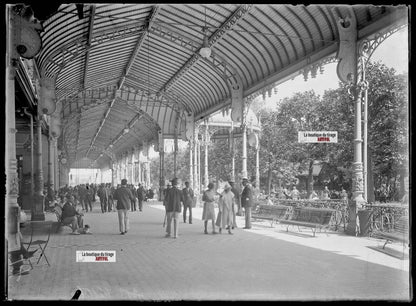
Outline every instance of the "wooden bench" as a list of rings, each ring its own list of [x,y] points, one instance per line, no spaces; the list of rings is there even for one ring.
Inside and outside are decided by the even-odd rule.
[[[324,228],[328,228],[333,217],[335,216],[336,210],[332,209],[313,208],[307,207],[294,207],[290,218],[287,220],[281,220],[280,224],[287,224],[287,232],[290,225],[297,226],[300,232],[299,226],[307,227],[311,228],[314,236],[317,229],[321,230]]]
[[[271,227],[273,227],[273,222],[280,222],[280,220],[284,220],[288,218],[290,214],[291,208],[292,207],[280,205],[269,205],[261,204],[259,205],[258,205],[256,210],[252,212],[252,218],[255,219],[260,219],[269,220],[271,224]]]
[[[387,243],[391,242],[396,241],[404,243],[409,243],[409,221],[408,216],[402,216],[394,223],[393,228],[394,229],[390,232],[382,231],[377,231],[374,235],[380,238],[385,239],[386,239],[386,241],[383,246],[383,250],[384,249]]]
[[[56,231],[60,231],[58,230],[62,227],[60,226],[67,226],[72,229],[71,223],[64,223],[62,217],[62,209],[58,204],[56,207],[55,205],[54,211],[57,218],[58,226]]]

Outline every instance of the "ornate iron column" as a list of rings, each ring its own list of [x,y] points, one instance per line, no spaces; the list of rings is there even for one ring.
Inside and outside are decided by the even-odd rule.
[[[255,149],[256,151],[256,165],[255,172],[256,178],[255,176],[256,183],[256,187],[260,189],[260,176],[259,163],[259,159],[260,143],[261,142],[257,141]]]
[[[59,157],[58,148],[58,143],[57,139],[54,143],[54,155],[53,159],[54,165],[54,175],[55,191],[58,191],[60,187],[59,176],[59,171],[60,165],[58,155]]]
[[[146,182],[147,188],[150,188],[151,184],[151,180],[150,165],[150,159],[149,154],[150,146],[148,143],[146,148],[147,154],[147,161],[145,165],[146,167],[146,174],[147,174],[146,178]]]
[[[242,174],[241,172],[242,177],[246,177],[248,176],[247,169],[247,131],[246,120],[245,115],[241,124],[242,134]]]
[[[159,201],[163,201],[164,199],[165,180],[164,163],[164,140],[163,135],[161,131],[159,131],[158,136],[158,141],[159,161],[159,168],[160,172],[159,177]]]
[[[366,79],[366,67],[368,63],[370,58],[377,47],[389,37],[407,26],[407,24],[402,25],[394,25],[382,32],[374,34],[371,38],[366,39],[360,42],[359,47],[359,52],[360,62],[359,63],[361,67],[361,75],[363,90],[362,96],[363,108],[363,171],[364,193],[364,198],[366,202],[370,199],[373,199],[373,195],[369,196],[369,175],[370,171],[368,169],[369,165],[368,160],[368,89],[369,85]]]
[[[198,168],[197,166],[198,180],[198,190],[201,190],[201,184],[202,186],[201,177],[201,143],[199,140],[197,148],[197,162]]]
[[[42,154],[42,116],[39,112],[39,108],[38,106],[37,133],[37,151],[36,155],[37,157],[37,174],[35,188],[35,195],[32,207],[31,216],[31,220],[34,221],[45,220],[44,209],[44,198],[43,189],[44,181],[43,177]]]
[[[178,144],[178,139],[176,131],[176,129],[175,128],[174,143],[174,170],[173,168],[174,172],[174,177],[178,176],[177,175],[177,160]]]
[[[209,127],[208,122],[209,121],[205,120],[205,126],[204,145],[205,149],[204,162],[204,187],[207,188],[209,182],[208,163],[208,147],[210,139],[209,138]]]
[[[17,169],[16,150],[16,139],[15,135],[16,131],[15,126],[15,88],[16,60],[13,56],[12,45],[13,47],[13,25],[10,23],[7,39],[8,47],[6,56],[6,102],[5,109],[6,113],[5,136],[5,148],[6,174],[6,199],[7,233],[8,251],[12,251],[20,249],[19,220],[20,209],[18,205],[17,200],[19,190]],[[7,13],[9,14],[13,14],[10,8],[8,8]]]
[[[133,180],[135,185],[138,185],[140,182],[140,176],[137,176],[136,173],[139,173],[139,163],[140,151],[138,146],[136,146],[134,147],[133,158],[134,156],[133,163]]]
[[[368,201],[368,149],[368,119],[368,83],[366,80],[365,69],[365,65],[364,63],[366,55],[365,52],[361,52],[361,56],[360,58],[363,62],[363,72],[362,70],[363,88],[362,100],[364,109],[363,112],[363,145],[363,171],[364,199],[367,203]]]
[[[193,190],[195,187],[193,173],[193,150],[194,142],[192,138],[190,141],[189,139],[189,158],[190,156],[189,163],[189,171],[190,181],[190,185],[192,188]]]
[[[129,180],[131,184],[134,184],[134,155],[134,151],[132,150],[129,155]]]
[[[31,162],[31,189],[30,191],[31,199],[34,195],[34,187],[35,179],[34,160],[34,129],[33,116],[31,113],[27,112],[26,108],[23,108],[24,113],[30,118],[30,142]]]
[[[128,172],[129,166],[128,168],[129,163],[128,156],[128,152],[125,152],[124,157],[124,164],[123,162],[124,169],[124,173],[123,178],[128,179],[128,175],[129,171]],[[130,180],[129,183],[131,183]]]
[[[194,178],[194,189],[193,187],[195,197],[198,199],[199,197],[199,189],[198,170],[198,156],[197,152],[198,152],[197,146],[199,146],[199,141],[198,137],[199,127],[196,125],[195,124],[194,131],[194,154],[194,159],[193,157],[194,162],[193,166]]]
[[[235,181],[235,149],[234,130],[234,121],[232,121],[231,124],[230,134],[231,150],[231,180],[234,181]]]
[[[53,198],[54,194],[55,183],[54,176],[54,149],[56,141],[56,139],[51,135],[49,135],[48,140],[48,146],[49,150],[48,159],[48,196]],[[49,130],[49,134],[51,134],[51,130]]]
[[[111,185],[114,186],[117,179],[116,180],[117,175],[117,171],[116,167],[115,162],[114,160],[111,160]]]
[[[142,172],[142,168],[140,156],[141,156],[141,151],[139,151],[138,167],[139,179],[139,183],[143,183]]]
[[[358,211],[365,202],[363,195],[364,191],[363,178],[362,147],[362,110],[361,108],[363,93],[366,89],[366,83],[365,79],[363,61],[361,50],[357,46],[357,25],[355,15],[351,7],[340,11],[344,15],[339,17],[337,24],[340,36],[340,42],[337,56],[339,60],[337,71],[338,76],[344,83],[348,84],[350,96],[355,106],[354,127],[354,161],[352,165],[353,174],[352,183],[352,188],[353,196],[349,210],[349,222],[346,231],[348,235],[358,235],[359,229]]]

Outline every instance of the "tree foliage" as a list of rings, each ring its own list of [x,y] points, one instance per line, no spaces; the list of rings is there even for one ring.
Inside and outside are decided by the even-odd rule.
[[[261,189],[267,189],[272,184],[280,183],[287,186],[295,184],[297,175],[308,171],[310,180],[313,162],[318,161],[323,165],[320,175],[315,181],[309,181],[310,185],[316,184],[327,185],[331,189],[340,190],[342,186],[351,192],[352,165],[354,158],[354,128],[355,104],[344,84],[340,83],[340,88],[326,91],[321,98],[314,91],[298,92],[291,97],[280,100],[277,108],[273,110],[262,108],[261,100],[256,101],[254,109],[261,122],[262,129],[260,140],[260,165]],[[384,64],[370,62],[367,67],[366,75],[369,86],[368,93],[368,139],[369,153],[373,162],[372,167],[377,200],[382,196],[388,200],[399,199],[398,187],[403,194],[404,178],[407,174],[409,137],[408,128],[408,94],[407,75],[396,75],[394,69],[387,68]],[[231,152],[229,139],[218,139],[211,142],[208,148],[208,169],[210,181],[227,180],[231,177]],[[298,131],[338,131],[338,143],[308,144],[298,143]],[[178,152],[177,178],[189,179],[189,149]],[[241,137],[234,140],[235,152],[235,175],[241,174],[242,167],[241,162],[242,148]],[[247,169],[250,177],[255,178],[255,148],[248,147]],[[165,154],[165,178],[173,178],[173,153]],[[159,163],[158,159],[152,163],[153,181],[158,185]],[[205,147],[201,146],[201,178],[204,178],[204,163]]]

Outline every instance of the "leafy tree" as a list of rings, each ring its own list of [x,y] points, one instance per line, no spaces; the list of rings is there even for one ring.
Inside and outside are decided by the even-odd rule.
[[[276,110],[262,109],[259,101],[255,106],[255,110],[261,121],[262,128],[260,140],[260,171],[261,183],[266,185],[267,192],[270,192],[272,182],[277,178],[279,184],[289,185],[294,183],[297,175],[307,170],[309,174],[308,179],[308,194],[313,189],[312,166],[314,161],[319,161],[324,164],[317,183],[328,184],[330,189],[351,188],[354,141],[354,103],[345,84],[340,83],[340,88],[333,90],[327,90],[321,98],[314,91],[298,92],[291,97],[280,100]],[[407,75],[395,76],[395,71],[379,63],[369,62],[367,72],[367,79],[369,83],[368,98],[368,146],[373,162],[374,184],[376,191],[376,200],[380,200],[382,196],[387,200],[396,200],[403,195],[404,179],[407,175],[408,155],[408,93]],[[210,180],[229,180],[231,173],[231,153],[228,139],[212,140],[209,149],[209,170]],[[338,144],[298,144],[298,131],[309,131],[338,131]],[[178,153],[178,178],[189,177],[189,149]],[[235,174],[241,173],[241,163],[242,147],[241,138],[236,138],[235,143]],[[248,147],[247,167],[249,176],[255,177],[255,150]],[[165,155],[165,170],[166,178],[173,176],[173,153]],[[159,164],[158,160],[152,163],[153,178],[158,184]],[[201,177],[204,177],[204,147],[201,146]]]
[[[376,196],[384,198],[387,200],[398,200],[403,194],[404,177],[408,174],[406,174],[408,159],[408,87],[406,75],[397,76],[394,69],[388,68],[384,65],[380,63],[369,63],[367,75],[369,80],[368,101],[368,129],[369,133],[368,137],[374,163],[374,183],[376,191]],[[398,185],[400,185],[401,193],[399,192]]]
[[[284,163],[293,163],[297,166],[297,170],[294,175],[307,170],[308,174],[307,183],[307,195],[309,196],[313,188],[313,165],[316,160],[326,160],[331,151],[334,151],[334,144],[307,144],[298,142],[298,131],[307,131],[332,130],[329,121],[334,119],[328,116],[334,106],[329,107],[323,103],[319,96],[318,97],[313,90],[301,93],[296,93],[290,98],[286,98],[282,100],[276,112],[262,112],[262,124],[263,128],[261,145],[264,149],[263,154],[267,156],[268,161],[266,166],[268,170],[268,177],[271,178],[272,168],[282,167]]]

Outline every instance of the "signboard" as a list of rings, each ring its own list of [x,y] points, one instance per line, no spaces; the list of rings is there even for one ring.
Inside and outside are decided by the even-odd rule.
[[[301,143],[337,143],[338,137],[337,132],[335,131],[299,131],[298,134],[298,142]]]
[[[76,262],[116,262],[116,251],[83,251],[77,250],[76,253]]]

